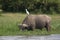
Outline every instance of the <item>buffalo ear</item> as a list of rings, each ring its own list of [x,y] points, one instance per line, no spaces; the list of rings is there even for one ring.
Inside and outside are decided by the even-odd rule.
[[[28,25],[26,24],[21,24],[25,27],[28,27]]]

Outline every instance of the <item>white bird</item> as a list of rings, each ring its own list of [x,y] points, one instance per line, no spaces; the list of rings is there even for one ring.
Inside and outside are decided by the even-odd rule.
[[[29,11],[26,9],[25,9],[27,14],[29,15]]]

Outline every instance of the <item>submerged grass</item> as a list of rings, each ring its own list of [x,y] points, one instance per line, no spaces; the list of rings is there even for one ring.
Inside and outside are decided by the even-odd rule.
[[[2,14],[4,13],[0,14],[3,16],[0,16],[0,36],[4,36],[13,35],[13,36],[16,35],[43,35],[56,34],[60,34],[60,15],[56,14],[57,15],[48,15],[52,17],[51,27],[52,27],[50,32],[47,32],[46,29],[41,30],[43,31],[37,29],[34,31],[27,31],[29,30],[24,31],[20,31],[17,24],[22,23],[23,19],[25,18],[26,14],[23,14],[19,13],[21,14],[17,13],[13,13],[15,14],[9,13]]]

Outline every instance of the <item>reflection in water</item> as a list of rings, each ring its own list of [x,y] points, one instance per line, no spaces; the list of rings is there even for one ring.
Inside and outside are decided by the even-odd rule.
[[[52,35],[44,36],[0,36],[0,40],[60,40],[60,34],[56,34],[54,35],[53,33]]]

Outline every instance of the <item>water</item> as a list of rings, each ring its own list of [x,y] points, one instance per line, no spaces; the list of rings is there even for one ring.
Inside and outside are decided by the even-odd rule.
[[[60,34],[51,34],[53,35],[41,36],[0,36],[0,40],[60,40]]]

